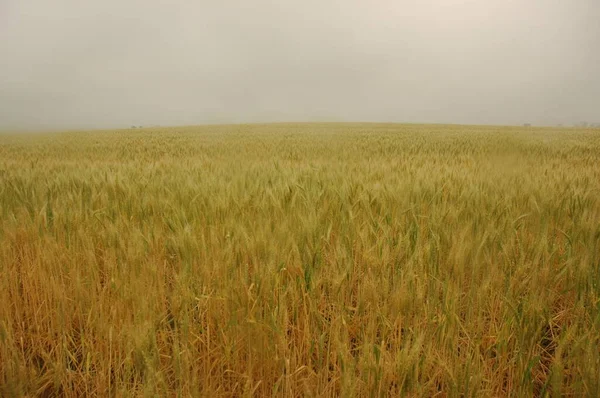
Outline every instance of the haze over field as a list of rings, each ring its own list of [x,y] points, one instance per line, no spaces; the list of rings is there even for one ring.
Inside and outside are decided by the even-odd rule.
[[[22,0],[0,1],[0,129],[53,129],[149,125],[289,121],[376,121],[517,124],[525,123],[550,124],[600,121],[600,3],[596,0],[553,1],[482,0],[380,1],[311,1],[278,3],[270,0],[216,2],[107,0],[101,2]]]

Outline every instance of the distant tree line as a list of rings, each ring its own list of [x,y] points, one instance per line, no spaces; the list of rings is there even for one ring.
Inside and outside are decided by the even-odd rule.
[[[576,123],[575,127],[586,128],[590,127],[591,128],[600,128],[600,123],[592,123],[582,122],[577,124]]]

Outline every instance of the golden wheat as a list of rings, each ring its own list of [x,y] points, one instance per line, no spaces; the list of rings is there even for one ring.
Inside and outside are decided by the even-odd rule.
[[[363,124],[279,124],[0,136],[0,396],[33,396],[413,396],[600,395],[600,130]]]

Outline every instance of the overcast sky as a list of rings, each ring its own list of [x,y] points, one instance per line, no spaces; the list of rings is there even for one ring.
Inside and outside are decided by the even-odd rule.
[[[136,125],[173,125],[239,122],[304,121],[374,121],[499,124],[600,122],[600,0],[305,0],[301,1],[235,0],[0,0],[0,129],[36,129],[114,127]]]

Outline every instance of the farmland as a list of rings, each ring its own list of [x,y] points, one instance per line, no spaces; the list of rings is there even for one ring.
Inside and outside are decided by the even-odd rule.
[[[546,395],[599,396],[600,387],[600,129],[580,129],[374,124],[274,124],[140,129],[132,130],[0,135],[0,396],[46,395],[183,396],[465,396]]]

